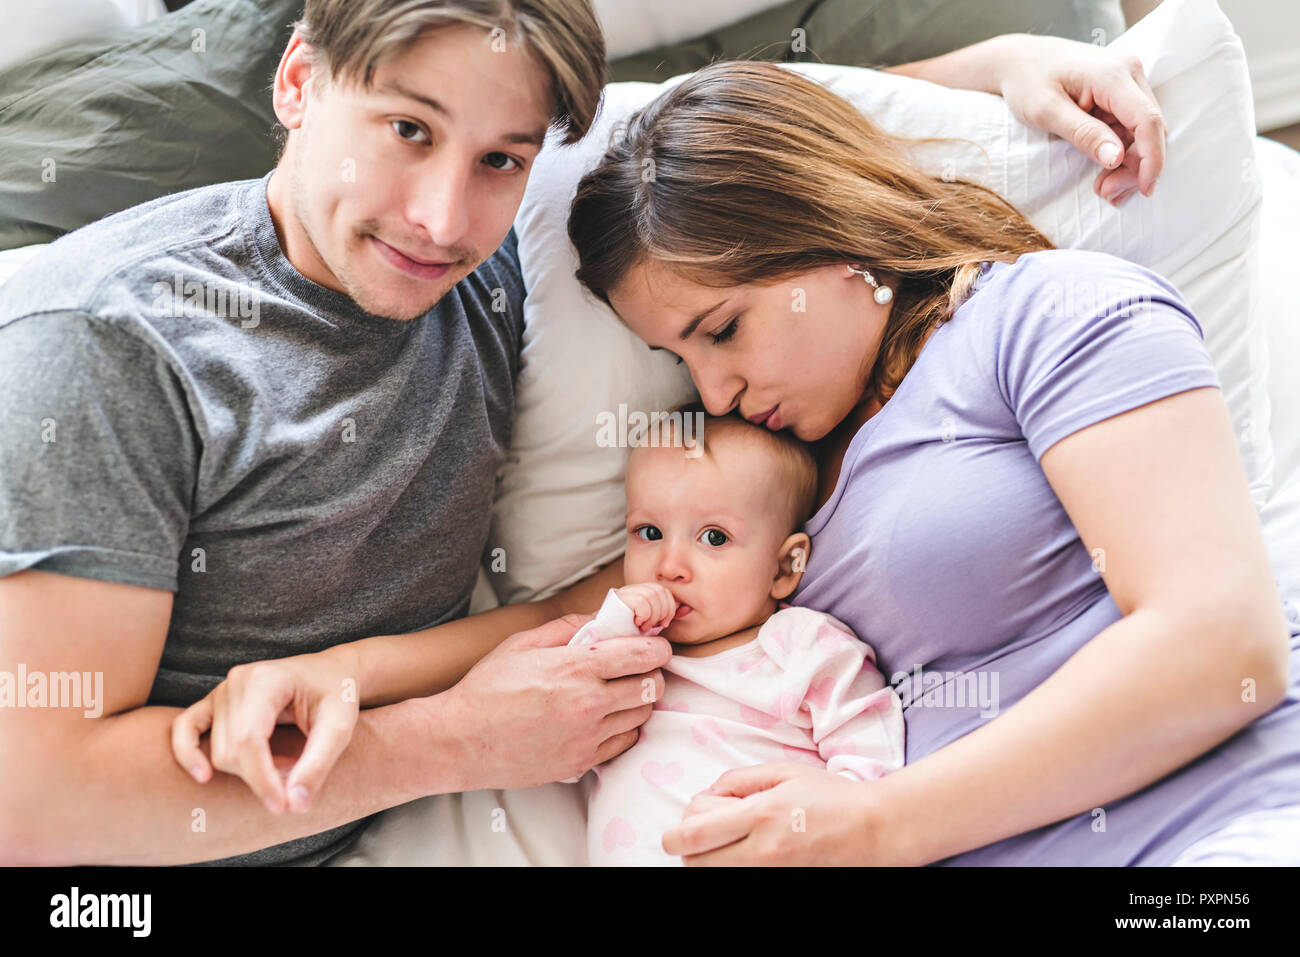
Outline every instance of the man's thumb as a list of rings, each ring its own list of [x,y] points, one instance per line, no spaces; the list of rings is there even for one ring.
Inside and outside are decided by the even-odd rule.
[[[585,614],[571,613],[549,621],[538,627],[517,633],[512,637],[518,644],[530,647],[564,646],[583,625],[594,619],[595,614]]]
[[[1049,132],[1070,142],[1085,155],[1106,169],[1114,169],[1122,162],[1124,154],[1123,145],[1107,124],[1082,110],[1069,96],[1062,95],[1053,101],[1045,117],[1044,127]]]

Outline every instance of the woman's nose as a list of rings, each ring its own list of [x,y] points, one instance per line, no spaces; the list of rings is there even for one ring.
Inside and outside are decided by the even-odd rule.
[[[727,375],[711,371],[701,370],[692,374],[702,402],[710,415],[723,416],[732,409],[741,390],[738,380]]]

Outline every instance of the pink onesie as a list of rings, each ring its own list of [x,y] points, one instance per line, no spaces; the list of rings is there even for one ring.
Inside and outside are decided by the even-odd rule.
[[[857,780],[875,779],[904,764],[904,726],[900,700],[875,667],[875,653],[839,621],[827,614],[783,603],[750,642],[703,658],[674,655],[664,669],[665,689],[632,748],[593,769],[598,777],[588,805],[588,845],[591,865],[681,865],[681,858],[662,851],[662,833],[679,824],[693,795],[706,789],[726,770],[775,761],[802,761]],[[611,588],[596,618],[574,634],[570,646],[638,632],[631,612]]]

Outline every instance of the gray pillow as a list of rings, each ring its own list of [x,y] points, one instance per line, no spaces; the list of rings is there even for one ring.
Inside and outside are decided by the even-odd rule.
[[[779,61],[816,61],[856,66],[891,66],[936,56],[1000,34],[1021,32],[1059,36],[1089,42],[1108,43],[1126,29],[1120,0],[926,0],[794,0],[697,39],[624,58],[611,63],[612,80],[659,81],[697,69],[716,59],[746,58]],[[792,30],[801,26],[806,50],[792,50]]]
[[[300,15],[303,0],[195,0],[183,8],[144,25],[48,53],[0,73],[0,250],[47,241],[106,215],[159,196],[220,181],[250,178],[264,174],[275,162],[274,122],[269,86],[289,35],[289,24]]]

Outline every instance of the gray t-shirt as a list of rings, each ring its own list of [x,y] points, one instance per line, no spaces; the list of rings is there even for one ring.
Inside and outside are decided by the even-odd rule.
[[[195,189],[129,209],[58,239],[0,290],[0,577],[30,569],[176,591],[169,631],[148,704],[185,707],[204,696],[237,664],[310,652],[368,636],[413,631],[465,616],[486,543],[496,474],[507,453],[522,335],[523,288],[515,234],[423,317],[401,322],[366,313],[351,298],[303,278],[281,252],[266,200],[266,178]],[[364,820],[220,863],[316,864],[337,853],[359,834]]]

